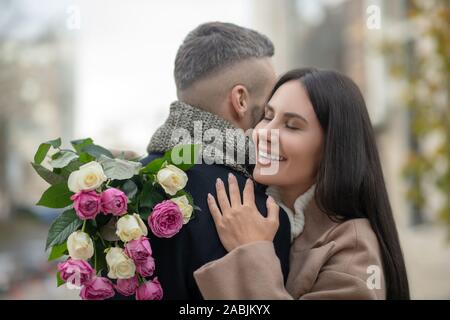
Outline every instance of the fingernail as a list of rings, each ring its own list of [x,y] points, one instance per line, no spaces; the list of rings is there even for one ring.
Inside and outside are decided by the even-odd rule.
[[[208,200],[211,200],[212,196],[209,192],[207,196]]]
[[[228,179],[232,180],[234,176],[232,175],[234,174],[230,173],[228,175]]]
[[[216,183],[218,184],[222,184],[223,183],[221,179],[219,178],[217,178]]]

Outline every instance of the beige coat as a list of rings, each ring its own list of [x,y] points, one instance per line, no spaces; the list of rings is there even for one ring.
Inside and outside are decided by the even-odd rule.
[[[305,211],[305,227],[303,233],[295,239],[291,247],[290,260],[290,272],[285,286],[279,261],[274,250],[273,243],[268,241],[258,241],[238,247],[222,258],[206,264],[194,272],[195,279],[204,298],[209,299],[385,299],[385,284],[378,240],[367,219],[355,219],[340,223],[333,222],[317,208],[313,200]]]

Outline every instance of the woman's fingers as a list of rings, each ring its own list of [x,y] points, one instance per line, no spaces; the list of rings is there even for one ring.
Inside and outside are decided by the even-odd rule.
[[[268,196],[266,203],[268,215],[267,214],[267,219],[272,221],[274,222],[278,222],[279,220],[279,207],[271,196]]]
[[[241,199],[240,192],[237,180],[235,176],[231,173],[229,173],[228,180],[229,186],[229,190],[231,206],[236,207],[240,206],[242,204]]]
[[[228,198],[223,181],[219,178],[218,178],[216,182],[216,188],[217,198],[221,212],[224,214],[230,209],[230,204]]]
[[[247,179],[244,190],[243,194],[244,200],[244,204],[247,205],[251,206],[255,206],[254,188],[253,183],[251,179]]]
[[[208,206],[216,226],[218,226],[222,218],[221,212],[220,211],[217,205],[216,201],[213,196],[209,193],[208,194],[207,200]]]

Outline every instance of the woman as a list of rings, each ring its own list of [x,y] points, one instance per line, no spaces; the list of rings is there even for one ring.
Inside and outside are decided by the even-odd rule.
[[[211,262],[196,270],[194,275],[204,299],[409,299],[409,289],[403,257],[384,181],[373,131],[363,97],[355,83],[347,77],[336,72],[311,69],[299,69],[288,72],[276,83],[266,107],[264,118],[255,128],[254,137],[257,149],[257,161],[253,175],[257,182],[268,185],[268,217],[262,217],[256,208],[253,198],[253,183],[248,179],[242,199],[235,178],[229,177],[229,198],[223,181],[216,181],[217,202],[212,195],[208,195],[208,204],[222,242],[228,253],[225,257]],[[292,238],[289,275],[285,285],[272,242],[278,226],[278,204],[283,207],[291,220]],[[263,171],[274,164],[279,168],[274,174],[267,174]]]

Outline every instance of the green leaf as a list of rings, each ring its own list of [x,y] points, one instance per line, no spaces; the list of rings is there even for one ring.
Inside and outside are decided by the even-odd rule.
[[[95,219],[91,219],[86,221],[86,226],[84,232],[88,233],[89,235],[93,236],[97,233],[98,229],[98,227]]]
[[[80,154],[81,153],[83,148],[89,145],[93,144],[93,140],[90,138],[86,138],[84,139],[74,140],[70,142],[78,154]]]
[[[46,143],[42,143],[39,147],[34,157],[34,161],[36,164],[40,164],[45,158],[49,150],[51,145]]]
[[[88,163],[92,161],[95,161],[96,159],[96,158],[84,152],[81,152],[79,156],[78,161],[84,164],[84,163]]]
[[[62,155],[62,152],[58,151],[60,152],[57,152],[52,155],[51,154],[51,159],[54,160],[58,158]]]
[[[176,166],[180,169],[184,171],[188,170],[196,164],[198,163],[198,159],[199,155],[200,145],[196,144],[188,144],[184,145],[175,146],[172,150],[167,151],[164,156],[167,161]]]
[[[107,270],[106,254],[105,256],[104,252],[106,248],[99,237],[97,237],[94,242],[95,249],[94,251],[94,255],[96,271],[97,275],[101,270]]]
[[[103,155],[101,155],[98,161],[102,166],[105,174],[107,177],[113,180],[123,180],[132,178],[134,175],[138,175],[142,165],[141,163],[137,162],[130,161],[118,159],[113,159]]]
[[[54,169],[54,173],[55,172],[60,169],[60,173],[63,177],[68,178],[72,172],[78,170],[82,164],[82,163],[77,160],[73,160],[75,161],[70,162],[67,166],[61,169],[57,168]]]
[[[90,144],[85,146],[81,149],[81,151],[86,153],[98,159],[99,159],[101,155],[108,156],[106,157],[112,158],[114,158],[113,157],[112,153],[108,150],[100,146],[94,144]]]
[[[51,250],[50,254],[48,258],[48,261],[52,261],[57,259],[67,254],[67,242],[65,242],[63,243],[58,245],[54,245]]]
[[[161,168],[167,160],[163,157],[164,158],[159,158],[155,159],[147,164],[141,171],[142,173],[151,174],[156,174]]]
[[[59,270],[56,274],[56,277],[57,287],[59,287],[64,284],[65,284],[65,281],[61,278]]]
[[[121,187],[120,189],[125,193],[128,198],[128,199],[132,199],[137,194],[138,190],[138,188],[136,184],[131,180],[127,180]]]
[[[52,208],[64,208],[73,203],[70,197],[74,194],[69,190],[66,182],[62,182],[51,186],[44,192],[41,198],[36,205]]]
[[[106,215],[100,214],[96,216],[95,221],[98,229],[99,229],[108,223],[111,219],[111,215]]]
[[[51,140],[47,142],[49,144],[54,148],[56,149],[60,147],[61,145],[61,138],[56,138],[58,139]]]
[[[139,205],[140,211],[146,211],[146,213],[140,215],[144,219],[146,219],[151,212],[151,209],[158,203],[166,199],[164,195],[160,192],[158,190],[155,186],[152,185],[152,183],[149,183],[145,184],[142,191],[139,196]]]
[[[58,148],[61,144],[61,139],[59,138],[57,139],[48,141],[40,144],[40,145],[34,157],[34,161],[36,164],[40,164],[45,158],[52,145],[54,148]]]
[[[55,159],[50,161],[49,164],[54,168],[62,168],[66,167],[69,163],[78,158],[77,154],[73,152],[61,152],[61,156]]]
[[[63,244],[71,234],[80,228],[83,222],[76,214],[74,209],[69,209],[64,212],[57,218],[55,220],[50,227],[46,243],[46,250],[50,247],[57,245]]]
[[[51,171],[39,164],[31,163],[34,169],[41,178],[42,178],[47,182],[52,185],[66,181],[65,180],[65,178]]]

